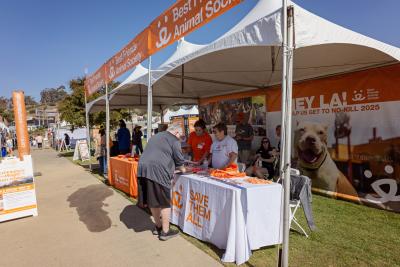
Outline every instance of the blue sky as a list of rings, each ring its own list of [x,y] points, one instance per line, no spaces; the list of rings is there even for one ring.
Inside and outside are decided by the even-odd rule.
[[[38,100],[41,89],[67,85],[69,80],[82,75],[86,66],[91,73],[125,45],[163,11],[175,2],[174,0],[115,0],[111,1],[97,0],[70,0],[66,1],[56,0],[0,0],[0,96],[10,97],[12,90],[21,89]],[[400,17],[397,13],[400,9],[400,0],[386,0],[382,1],[370,0],[295,0],[296,3],[314,13],[338,24],[400,48]],[[204,27],[187,36],[187,40],[196,43],[206,43],[214,40],[240,20],[255,4],[257,0],[245,0],[244,2]],[[176,46],[170,46],[152,57],[155,65],[161,64],[174,50]]]

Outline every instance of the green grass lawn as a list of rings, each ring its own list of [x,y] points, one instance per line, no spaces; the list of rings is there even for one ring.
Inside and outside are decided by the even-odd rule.
[[[400,219],[400,214],[376,209],[347,202],[333,199],[313,194],[313,211],[316,225],[318,230],[310,234],[309,238],[292,231],[290,237],[290,266],[297,266],[301,267],[310,266],[322,267],[327,266],[349,266],[353,267],[366,266],[400,266]],[[277,260],[278,246],[273,246],[254,251],[249,261],[241,266],[276,266]],[[183,233],[182,236],[217,260],[221,258],[223,251],[210,244],[200,241]],[[297,214],[299,220],[303,226],[307,225],[301,209]],[[134,203],[135,200],[116,190]],[[225,264],[225,266],[236,266],[233,264]],[[72,159],[72,154],[65,156]],[[98,179],[103,180],[97,174]]]
[[[314,266],[318,267],[327,266],[400,266],[400,259],[398,252],[400,245],[400,214],[384,211],[321,196],[313,195],[313,209],[315,222],[319,230],[310,234],[309,238],[292,231],[290,237],[290,266]],[[276,266],[278,249],[276,246],[254,251],[250,259],[244,266]],[[223,252],[210,245],[188,236],[184,234],[184,237],[216,259],[220,258]],[[301,210],[298,217],[302,225],[307,225]],[[233,264],[225,264],[225,266],[236,266]]]

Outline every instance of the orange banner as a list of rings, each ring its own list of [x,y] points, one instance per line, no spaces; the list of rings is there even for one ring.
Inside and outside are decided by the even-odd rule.
[[[293,111],[302,112],[312,109],[317,109],[324,113],[333,112],[339,108],[344,109],[338,111],[348,112],[352,111],[350,106],[360,104],[368,104],[379,102],[397,101],[400,100],[400,95],[394,86],[400,84],[400,64],[396,64],[390,66],[382,67],[341,75],[298,83],[293,85]],[[268,112],[281,111],[281,93],[280,88],[275,88],[270,90],[266,90]]]
[[[127,45],[120,51],[109,60],[106,64],[106,81],[109,82],[113,80],[134,67],[148,57],[148,41],[149,29],[147,28],[138,35]]]
[[[149,42],[149,54],[154,54],[154,53],[178,40],[193,31],[214,19],[241,2],[242,0],[179,0],[150,24],[150,28],[151,34]]]
[[[87,76],[85,82],[85,90],[86,96],[89,96],[97,92],[101,87],[105,85],[107,79],[106,78],[106,70],[105,65],[102,65],[96,72],[91,75]]]
[[[110,59],[99,69],[93,74],[87,77],[85,84],[86,95],[89,96],[98,91],[101,86],[113,80],[143,61],[149,56],[178,40],[198,28],[209,22],[243,1],[244,0],[179,0],[162,14],[120,51]]]
[[[30,148],[28,132],[27,125],[26,110],[24,96],[24,91],[13,91],[13,102],[15,122],[16,132],[17,136],[18,150],[19,157],[22,161],[24,155],[30,155]]]

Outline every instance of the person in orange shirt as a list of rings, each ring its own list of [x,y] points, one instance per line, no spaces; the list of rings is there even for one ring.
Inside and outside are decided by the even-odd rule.
[[[205,122],[201,119],[197,120],[194,125],[195,131],[191,133],[190,133],[188,141],[189,149],[189,150],[192,154],[192,160],[198,164],[202,164],[204,160],[208,157],[210,149],[212,143],[212,139],[210,135],[206,132],[206,126]]]

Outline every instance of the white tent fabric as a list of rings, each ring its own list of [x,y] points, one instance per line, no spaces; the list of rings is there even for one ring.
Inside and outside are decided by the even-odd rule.
[[[137,67],[136,67],[133,73],[118,87],[112,93],[113,96],[110,101],[110,107],[119,106],[129,107],[146,106],[147,104],[148,69],[141,67],[139,71],[136,71]],[[166,96],[159,94],[153,94],[153,105],[161,109],[165,109],[166,106],[173,104],[197,104],[198,102],[197,98],[187,97],[182,97],[179,95],[173,95],[169,94]],[[203,45],[199,45],[193,44],[182,39],[179,42],[176,50],[165,62],[161,67],[170,69],[172,67],[166,67],[170,64],[174,65],[176,61],[180,58],[192,53],[204,47]],[[163,71],[158,70],[152,70],[152,77]]]
[[[246,17],[228,32],[214,42],[204,47],[163,66],[160,70],[154,73],[153,94],[175,95],[179,94],[196,98],[201,98],[215,96],[254,89],[260,89],[279,84],[281,80],[282,59],[280,46],[282,41],[281,28],[281,0],[261,0]],[[344,28],[317,16],[292,3],[294,7],[295,21],[295,33],[296,49],[294,55],[294,82],[384,65],[400,61],[400,49],[383,43]],[[185,87],[184,94],[181,93],[181,70],[179,66],[185,64]]]
[[[282,64],[281,45],[282,41],[281,18],[282,0],[260,0],[252,10],[234,27],[215,41],[207,45],[194,45],[184,40],[180,42],[175,53],[156,70],[152,70],[153,96],[153,106],[163,108],[168,105],[179,104],[196,104],[200,98],[210,97],[255,89],[264,89],[281,83]],[[291,3],[294,7],[295,23],[294,82],[354,71],[362,69],[395,63],[400,60],[400,49],[375,40],[339,26],[307,11],[295,4]],[[142,67],[142,71],[132,79],[124,81],[119,88],[113,91],[110,107],[146,106],[147,100],[147,94],[148,72]],[[181,65],[184,65],[183,82]]]
[[[199,114],[199,110],[198,110],[197,106],[193,106],[192,108],[188,110],[181,108],[179,110],[175,111],[169,110],[164,114],[163,119],[164,117],[164,122],[170,122],[171,117],[179,116],[192,115],[197,115]]]

